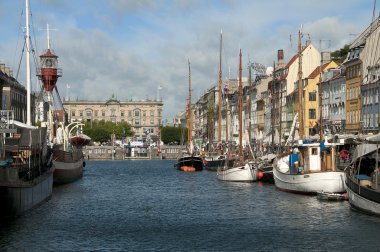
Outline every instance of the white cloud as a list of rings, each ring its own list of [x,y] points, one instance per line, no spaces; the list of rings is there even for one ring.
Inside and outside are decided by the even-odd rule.
[[[52,45],[59,57],[60,65],[63,69],[63,76],[57,83],[63,97],[66,93],[66,84],[70,84],[70,95],[72,99],[107,100],[113,93],[120,99],[156,99],[158,85],[164,87],[160,92],[164,102],[164,118],[170,119],[179,111],[185,109],[188,79],[187,58],[191,59],[192,67],[193,102],[216,82],[218,77],[219,49],[219,32],[223,29],[224,46],[223,51],[223,79],[228,75],[228,67],[231,67],[231,77],[236,77],[237,73],[239,46],[243,51],[243,64],[247,66],[248,58],[271,67],[276,59],[277,49],[284,49],[285,58],[289,59],[295,52],[295,41],[291,44],[289,38],[291,34],[296,34],[300,24],[304,24],[304,31],[309,33],[313,42],[318,46],[319,40],[331,40],[330,49],[337,50],[351,39],[350,34],[358,34],[365,28],[372,18],[372,4],[357,0],[345,1],[321,1],[316,4],[312,1],[297,0],[289,1],[236,1],[228,0],[218,1],[184,0],[172,1],[156,0],[129,1],[121,0],[97,1],[85,0],[69,1],[35,0],[32,4],[36,29],[44,28],[48,22],[58,32],[52,32]],[[9,9],[13,6],[8,2],[0,2],[0,17],[0,21],[12,20],[7,26],[2,26],[5,37],[0,43],[0,48],[3,52],[0,59],[10,65],[15,57],[16,32],[9,29],[17,29],[20,20],[14,17],[20,13],[20,9]],[[39,49],[46,47],[45,33],[37,30]],[[246,67],[243,74],[247,75]]]

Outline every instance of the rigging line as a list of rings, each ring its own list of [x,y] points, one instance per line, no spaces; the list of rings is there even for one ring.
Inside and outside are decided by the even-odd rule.
[[[54,87],[54,88],[56,92],[59,102],[63,111],[66,113],[64,106],[63,108],[63,103],[58,91],[57,86]]]
[[[29,2],[30,14],[31,20],[32,30],[34,42],[36,49],[37,51],[37,47],[36,36],[34,22],[32,8],[31,4]]]
[[[20,70],[21,64],[23,57],[24,52],[26,44],[26,39],[24,39],[24,43],[23,48],[21,54],[20,60],[19,62],[17,71],[16,75],[16,79],[17,81],[18,77]]]

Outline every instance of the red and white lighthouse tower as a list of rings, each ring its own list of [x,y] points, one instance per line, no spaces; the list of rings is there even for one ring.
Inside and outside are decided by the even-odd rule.
[[[62,76],[62,70],[58,68],[58,56],[54,54],[54,52],[50,49],[49,26],[47,26],[48,48],[43,54],[39,56],[40,58],[40,68],[37,75],[42,82],[45,91],[48,99],[49,108],[47,121],[48,127],[48,132],[50,132],[50,139],[52,142],[55,135],[55,129],[53,119],[54,121],[53,114],[53,97],[52,93],[56,86],[58,78]]]
[[[61,69],[58,69],[58,56],[54,54],[50,48],[49,48],[41,55],[40,56],[40,65],[41,67],[38,75],[40,79],[43,83],[44,89],[45,91],[50,93],[51,94],[55,87],[57,82],[58,78],[62,76],[62,72]]]

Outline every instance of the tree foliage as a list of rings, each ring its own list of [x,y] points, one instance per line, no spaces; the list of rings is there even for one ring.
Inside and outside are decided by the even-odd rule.
[[[122,122],[117,124],[110,122],[106,122],[104,120],[97,122],[87,123],[83,129],[84,134],[88,135],[92,140],[96,142],[105,143],[111,140],[111,137],[112,133],[116,133],[115,134],[116,139],[121,139],[129,136],[133,136],[133,131],[131,130],[131,126],[125,122]]]
[[[331,59],[339,63],[341,63],[346,59],[349,49],[349,45],[345,45],[344,47],[331,53]]]
[[[161,128],[161,141],[162,141],[166,144],[173,142],[182,143],[185,141],[187,141],[187,128],[177,127],[167,126]]]

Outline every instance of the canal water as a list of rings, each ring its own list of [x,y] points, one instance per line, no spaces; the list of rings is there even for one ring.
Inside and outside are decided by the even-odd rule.
[[[291,194],[277,190],[273,184],[253,183],[235,183],[218,181],[214,172],[205,171],[193,173],[187,173],[176,170],[171,160],[141,161],[88,161],[83,178],[71,184],[54,187],[52,199],[19,219],[0,225],[0,251],[189,251],[295,251],[299,250],[334,251],[378,251],[380,247],[380,218],[362,214],[350,209],[348,202],[321,202],[316,197]]]

